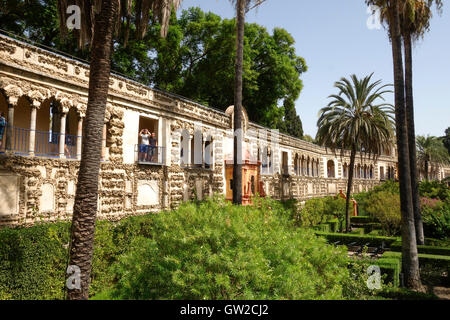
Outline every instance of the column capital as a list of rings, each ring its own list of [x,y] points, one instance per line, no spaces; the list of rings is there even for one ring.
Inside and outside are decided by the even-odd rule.
[[[42,103],[45,99],[46,98],[40,91],[36,90],[34,90],[27,94],[27,95],[31,101],[31,105],[36,108],[39,109]]]
[[[19,98],[23,95],[23,91],[17,86],[13,85],[9,85],[4,88],[4,91],[7,97],[8,103],[12,106],[13,106],[17,105]]]

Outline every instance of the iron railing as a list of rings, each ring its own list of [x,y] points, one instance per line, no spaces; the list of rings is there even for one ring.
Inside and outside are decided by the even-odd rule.
[[[53,132],[26,129],[23,128],[14,127],[10,129],[5,127],[5,133],[3,139],[3,145],[0,151],[3,152],[6,150],[11,151],[17,154],[26,155],[34,154],[35,156],[44,157],[59,157],[63,155],[67,158],[72,159],[76,159],[80,156],[77,152],[77,146],[80,137],[74,135],[64,134]],[[60,154],[60,144],[63,136],[65,142],[63,154]],[[34,146],[30,146],[31,134],[34,134]],[[10,142],[10,146],[7,146],[8,137],[7,136],[10,131],[11,133]]]
[[[135,145],[136,162],[139,164],[150,165],[164,165],[165,160],[164,157],[164,147],[138,144],[139,145]]]

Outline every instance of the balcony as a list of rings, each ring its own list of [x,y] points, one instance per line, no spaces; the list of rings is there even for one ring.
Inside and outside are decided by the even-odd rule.
[[[9,131],[5,130],[5,135],[3,138],[3,145],[0,151],[0,153],[4,153],[8,151],[18,155],[61,158],[74,159],[79,159],[81,155],[79,153],[81,149],[77,147],[81,142],[81,137],[73,135],[64,134],[14,127],[10,130],[12,136],[8,139],[7,135]],[[64,146],[61,146],[61,141],[64,141]],[[7,141],[10,141],[8,146]]]
[[[144,145],[139,144],[135,146],[135,150],[136,162],[141,165],[157,165],[161,166],[165,164],[164,153],[165,147]]]

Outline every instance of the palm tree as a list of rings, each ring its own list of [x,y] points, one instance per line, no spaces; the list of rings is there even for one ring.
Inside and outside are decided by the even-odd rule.
[[[385,150],[389,150],[393,136],[393,106],[384,102],[384,95],[392,91],[384,89],[390,85],[380,86],[381,80],[371,83],[372,74],[362,79],[358,79],[356,75],[351,75],[351,81],[345,78],[335,83],[335,87],[339,89],[339,94],[329,96],[332,100],[327,107],[321,109],[319,113],[317,140],[319,144],[329,147],[334,151],[340,147],[342,156],[346,148],[351,150],[346,203],[346,231],[350,232],[349,202],[352,188],[355,159],[358,150],[365,154],[372,155],[375,159]]]
[[[431,6],[435,3],[439,11],[442,6],[442,0],[409,0],[402,3],[401,22],[401,28],[404,45],[405,67],[406,112],[407,116],[408,136],[409,152],[411,176],[411,181],[413,204],[417,242],[420,246],[424,244],[424,236],[422,219],[420,209],[419,188],[418,183],[417,162],[415,134],[414,114],[413,91],[412,49],[412,43],[420,38],[424,37],[425,32],[429,30],[430,21],[432,16]]]
[[[234,134],[233,179],[233,203],[238,205],[242,204],[242,153],[237,151],[242,151],[242,140],[243,136],[242,127],[242,107],[243,73],[244,36],[245,28],[245,15],[249,10],[258,6],[266,0],[230,0],[236,6],[237,34],[237,46],[235,70],[234,112]]]
[[[68,17],[66,12],[68,5],[78,5],[81,10],[81,29],[74,32],[78,38],[80,47],[90,44],[91,50],[91,56],[88,101],[86,119],[83,125],[83,145],[74,206],[71,232],[69,266],[77,266],[80,270],[81,289],[67,289],[67,299],[88,299],[96,217],[98,196],[98,179],[101,155],[101,139],[108,93],[111,61],[114,33],[117,33],[121,23],[120,17],[125,17],[129,20],[133,6],[133,0],[75,0],[71,1],[63,0],[58,0],[58,7],[61,31],[64,36],[67,32],[65,23]],[[153,14],[161,23],[161,35],[166,36],[171,10],[179,7],[181,0],[136,0],[134,4],[135,12],[135,24],[138,37],[143,37],[146,32],[151,10]],[[126,29],[130,28],[129,22]]]
[[[403,64],[401,22],[401,7],[407,0],[365,0],[368,5],[375,5],[381,8],[383,21],[388,28],[388,32],[392,46],[395,95],[395,111],[396,133],[398,157],[398,164],[402,221],[402,266],[405,277],[406,287],[417,290],[422,290],[420,278],[414,215],[409,152],[408,135],[405,94],[405,82]]]
[[[450,156],[441,139],[437,137],[431,136],[418,136],[416,140],[417,145],[418,163],[420,170],[424,174],[425,180],[429,180],[430,165],[433,172],[433,167],[450,163]]]

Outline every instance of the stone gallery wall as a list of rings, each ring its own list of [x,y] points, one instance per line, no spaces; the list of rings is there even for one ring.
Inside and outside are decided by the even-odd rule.
[[[98,218],[116,220],[124,217],[175,208],[182,202],[196,198],[203,199],[216,193],[225,194],[225,158],[232,153],[233,132],[232,128],[233,108],[222,112],[171,94],[155,90],[134,81],[112,74],[103,135],[103,157],[99,179]],[[86,114],[89,72],[89,66],[85,64],[0,35],[0,111],[5,112],[11,124],[26,134],[23,144],[24,150],[0,150],[0,226],[13,225],[31,225],[40,221],[70,220],[73,208],[81,150],[83,122]],[[250,153],[261,156],[270,149],[272,165],[269,172],[263,173],[262,180],[266,194],[278,199],[296,198],[300,200],[336,194],[347,187],[342,166],[349,161],[349,154],[335,154],[319,146],[275,132],[248,122],[248,117],[244,113],[245,143]],[[63,144],[59,146],[59,152],[52,156],[38,153],[38,130],[50,130],[48,122],[51,105],[58,109],[58,133],[63,141],[69,133],[76,137],[72,154],[67,155]],[[158,145],[162,146],[163,163],[150,165],[138,163],[136,155],[141,118],[153,122],[158,134]],[[189,140],[199,133],[204,149],[206,141],[210,142],[212,162],[211,166],[184,164],[181,158],[181,149],[191,145],[182,146],[181,138],[184,133]],[[382,156],[376,161],[368,159],[358,159],[359,164],[373,167],[373,177],[355,180],[354,192],[367,190],[379,183],[381,177],[379,168],[395,168],[395,156]],[[299,158],[310,161],[315,170],[305,173],[299,169]],[[334,165],[331,178],[327,166],[330,162]]]

